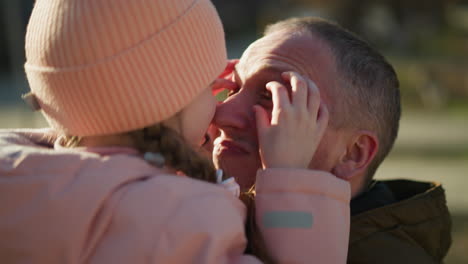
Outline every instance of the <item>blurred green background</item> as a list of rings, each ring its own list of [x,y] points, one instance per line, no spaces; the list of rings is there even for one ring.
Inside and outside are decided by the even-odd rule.
[[[403,113],[400,132],[395,148],[377,173],[377,179],[406,178],[442,182],[447,192],[448,204],[453,217],[453,243],[445,263],[451,264],[468,263],[468,59],[468,0],[308,0],[213,0],[224,23],[229,54],[231,58],[239,57],[247,46],[261,35],[265,25],[281,19],[297,16],[318,16],[334,20],[363,37],[384,53],[397,70],[401,84],[403,103]],[[23,40],[28,17],[33,5],[34,0],[0,0],[0,128],[25,127],[40,127],[46,125],[40,114],[30,112],[20,99],[20,95],[29,91],[23,70],[24,58]]]

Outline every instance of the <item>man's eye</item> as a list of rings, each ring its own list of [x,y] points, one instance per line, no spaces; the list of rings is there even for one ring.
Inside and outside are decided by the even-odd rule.
[[[262,91],[261,95],[260,95],[262,100],[267,100],[271,101],[272,99],[272,97],[271,92],[265,89],[265,90]]]
[[[237,92],[241,89],[237,88],[235,89],[229,90],[227,94],[228,97],[233,95],[237,93],[239,93]]]
[[[261,92],[259,100],[260,105],[261,105],[266,109],[270,111],[272,111],[271,110],[273,106],[272,97],[271,92],[265,89],[265,90]]]

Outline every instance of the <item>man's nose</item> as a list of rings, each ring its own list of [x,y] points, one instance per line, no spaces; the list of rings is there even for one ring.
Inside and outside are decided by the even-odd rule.
[[[213,124],[220,129],[247,129],[253,124],[254,120],[253,104],[249,102],[249,101],[240,94],[236,94],[228,98],[217,106],[215,115],[213,120]]]

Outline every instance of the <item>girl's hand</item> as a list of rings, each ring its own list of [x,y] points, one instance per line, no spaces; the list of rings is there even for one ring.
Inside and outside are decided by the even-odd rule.
[[[278,82],[270,82],[266,84],[266,88],[272,93],[273,107],[270,121],[267,111],[259,105],[254,106],[256,117],[260,156],[263,164],[263,168],[307,168],[314,154],[327,126],[329,115],[327,107],[321,102],[319,90],[311,80],[305,79],[295,72],[286,72],[282,74],[283,79],[291,84],[291,99],[290,101],[286,87]]]
[[[228,60],[226,67],[222,73],[212,82],[211,86],[213,95],[216,95],[226,89],[229,90],[233,90],[237,89],[237,87],[236,83],[232,81],[232,74],[235,68],[235,65],[240,61],[237,59],[231,59],[233,60]]]

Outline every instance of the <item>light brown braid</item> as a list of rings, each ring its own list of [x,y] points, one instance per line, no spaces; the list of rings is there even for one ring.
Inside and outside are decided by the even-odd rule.
[[[180,134],[168,127],[160,123],[158,124],[138,130],[127,132],[135,144],[134,146],[143,154],[147,152],[160,153],[165,159],[166,165],[171,168],[182,172],[189,177],[213,183],[216,183],[216,172],[214,166],[211,161],[205,158],[186,143]]]

